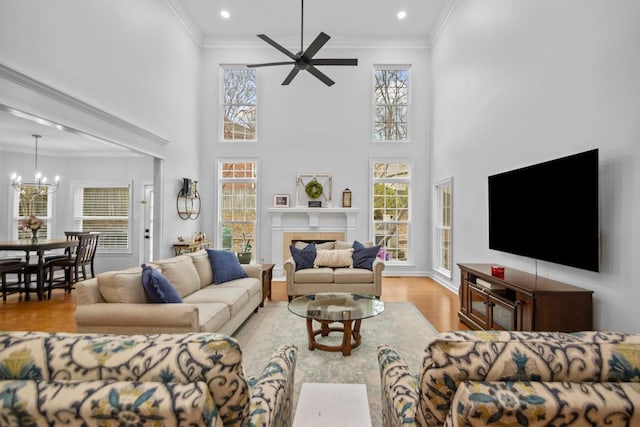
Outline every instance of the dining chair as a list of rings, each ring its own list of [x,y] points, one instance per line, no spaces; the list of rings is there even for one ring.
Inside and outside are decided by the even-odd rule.
[[[26,262],[19,258],[8,258],[6,259],[0,259],[0,272],[2,288],[2,293],[3,301],[6,301],[8,295],[19,292],[20,296],[25,289],[23,280],[24,267],[26,266]],[[9,282],[7,275],[9,274],[15,274],[18,280]]]
[[[82,280],[87,280],[87,267],[91,268],[91,278],[95,277],[94,266],[94,260],[97,248],[100,233],[85,233],[77,234],[78,243],[75,252],[64,258],[57,258],[49,261],[46,265],[48,272],[49,283],[48,288],[48,298],[51,299],[51,294],[53,289],[61,288],[70,293],[74,284],[80,280],[80,273],[82,273]],[[65,269],[64,277],[58,278],[54,276],[55,269]]]

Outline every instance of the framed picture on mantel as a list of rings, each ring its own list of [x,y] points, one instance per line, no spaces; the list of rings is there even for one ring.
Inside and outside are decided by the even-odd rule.
[[[288,208],[290,203],[289,200],[289,195],[287,194],[275,194],[274,197],[273,201],[273,205],[274,207],[283,208]]]

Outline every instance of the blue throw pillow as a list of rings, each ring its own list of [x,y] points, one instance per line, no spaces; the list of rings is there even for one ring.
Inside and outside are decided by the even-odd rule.
[[[221,284],[233,280],[248,277],[238,260],[237,256],[234,252],[225,250],[206,249],[210,261],[214,276],[214,284]]]
[[[362,268],[372,270],[372,265],[376,258],[378,252],[380,248],[380,245],[366,247],[361,243],[355,240],[353,244],[354,251],[352,256],[353,260],[353,268]]]
[[[144,290],[153,303],[182,303],[182,299],[175,288],[165,276],[161,272],[143,264],[141,276]]]
[[[293,258],[296,264],[296,271],[303,269],[313,268],[316,255],[316,250],[315,243],[312,242],[302,249],[297,249],[294,245],[290,245],[290,251]]]

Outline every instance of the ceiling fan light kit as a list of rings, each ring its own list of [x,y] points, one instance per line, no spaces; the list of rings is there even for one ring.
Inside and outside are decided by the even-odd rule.
[[[356,58],[349,59],[333,58],[327,58],[315,59],[314,56],[329,40],[330,36],[321,31],[311,44],[305,50],[303,41],[304,27],[304,0],[301,0],[301,27],[300,50],[296,55],[264,34],[259,34],[258,37],[290,58],[292,61],[277,62],[246,65],[250,68],[254,68],[268,66],[293,65],[293,68],[282,83],[282,85],[288,85],[301,70],[308,72],[320,80],[328,86],[332,86],[335,82],[315,66],[357,66],[358,62]]]

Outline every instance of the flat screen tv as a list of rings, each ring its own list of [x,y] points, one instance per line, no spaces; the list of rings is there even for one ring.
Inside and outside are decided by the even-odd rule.
[[[489,202],[489,245],[491,249],[597,272],[599,265],[598,149],[581,153],[490,176],[488,180]]]

